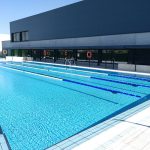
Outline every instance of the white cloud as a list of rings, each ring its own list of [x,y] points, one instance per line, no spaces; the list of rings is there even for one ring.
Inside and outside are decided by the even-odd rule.
[[[2,41],[9,40],[10,40],[10,35],[8,34],[0,34],[0,52],[2,49]]]

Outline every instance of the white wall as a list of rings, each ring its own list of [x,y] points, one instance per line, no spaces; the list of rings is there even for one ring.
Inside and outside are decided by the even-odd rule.
[[[2,41],[9,40],[10,40],[10,35],[8,34],[0,34],[0,51],[2,51]]]

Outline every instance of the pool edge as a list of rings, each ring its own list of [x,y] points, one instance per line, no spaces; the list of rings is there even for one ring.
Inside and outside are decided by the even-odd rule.
[[[142,111],[149,107],[150,107],[150,99],[148,99],[148,100],[130,109],[107,120],[92,127],[71,137],[48,148],[45,149],[48,150],[70,150],[78,146],[83,143],[89,141],[87,140],[91,139],[101,133],[107,130],[120,123],[119,121],[116,121],[116,119],[125,119],[129,118]]]

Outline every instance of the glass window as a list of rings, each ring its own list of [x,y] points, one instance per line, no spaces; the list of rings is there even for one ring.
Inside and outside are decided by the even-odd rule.
[[[20,40],[20,33],[16,33],[12,34],[13,38],[12,38],[14,42],[19,42]]]
[[[78,50],[77,55],[77,59],[80,60],[86,60],[87,59],[86,54],[86,50]]]
[[[29,39],[28,35],[28,31],[25,31],[21,33],[22,41],[28,41],[28,37]]]
[[[11,36],[11,41],[14,42],[14,33],[12,33]]]

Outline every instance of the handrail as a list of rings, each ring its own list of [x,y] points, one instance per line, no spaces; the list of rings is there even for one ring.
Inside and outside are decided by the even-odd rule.
[[[70,65],[74,64],[72,65],[75,65],[75,60],[73,59],[65,59],[65,64],[66,66],[68,61],[68,65],[72,66]],[[73,62],[73,63],[72,63],[72,62]]]

